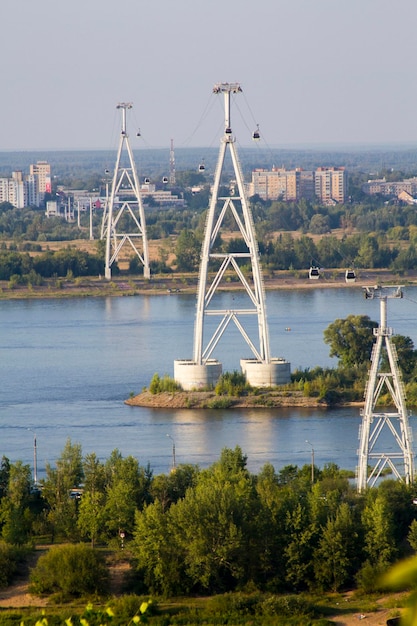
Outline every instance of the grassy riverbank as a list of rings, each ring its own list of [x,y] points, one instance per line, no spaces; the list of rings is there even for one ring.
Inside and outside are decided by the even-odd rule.
[[[259,408],[282,407],[310,407],[314,408],[321,407],[326,408],[327,404],[316,397],[304,397],[300,391],[283,391],[278,388],[257,390],[257,394],[241,396],[222,396],[216,395],[215,391],[187,391],[165,392],[153,394],[147,390],[125,401],[127,405],[155,408],[171,408],[210,409],[233,408]]]
[[[171,274],[163,275],[159,274],[152,276],[150,280],[130,275],[120,275],[107,281],[104,277],[68,278],[58,278],[44,279],[41,285],[23,285],[10,281],[0,281],[0,300],[17,299],[93,297],[148,295],[161,295],[181,293],[196,293],[198,278],[197,273],[191,274]],[[280,271],[272,273],[264,277],[265,290],[276,290],[326,288],[345,288],[349,289],[378,284],[392,284],[417,285],[417,272],[410,272],[405,276],[400,277],[390,272],[382,270],[373,270],[358,272],[356,282],[347,284],[344,278],[344,273],[339,270],[328,270],[323,273],[319,280],[309,280],[307,272]],[[224,291],[241,290],[242,286],[240,282],[231,281],[220,285],[219,289]]]

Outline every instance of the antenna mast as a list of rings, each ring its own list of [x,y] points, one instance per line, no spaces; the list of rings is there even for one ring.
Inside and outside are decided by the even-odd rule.
[[[176,175],[175,162],[174,141],[175,140],[171,139],[170,148],[170,173],[169,182],[172,186],[176,184]]]
[[[140,260],[144,269],[144,277],[149,280],[150,272],[145,217],[140,191],[139,181],[126,127],[126,111],[132,108],[132,103],[118,103],[117,107],[121,112],[122,121],[119,145],[107,209],[103,216],[107,223],[102,228],[102,238],[106,238],[105,278],[111,280],[111,266],[118,258],[120,252],[125,243],[129,243],[133,250]],[[121,161],[124,148],[127,153],[128,163],[126,167],[122,166]],[[129,232],[118,231],[118,225],[122,215],[128,219],[123,220],[123,228]]]

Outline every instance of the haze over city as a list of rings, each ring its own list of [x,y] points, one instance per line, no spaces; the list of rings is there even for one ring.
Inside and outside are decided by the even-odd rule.
[[[167,147],[172,137],[177,147],[217,146],[223,118],[221,97],[211,94],[216,82],[241,82],[244,94],[237,96],[233,127],[241,144],[248,144],[254,126],[260,124],[261,136],[271,146],[334,144],[358,144],[417,143],[417,117],[415,111],[416,82],[415,77],[417,4],[412,0],[314,0],[262,0],[256,3],[245,0],[188,0],[140,2],[136,0],[74,0],[70,2],[2,0],[2,31],[3,87],[0,103],[0,150],[107,149],[114,148],[120,121],[115,107],[119,101],[134,102],[128,130],[141,129],[143,146]]]

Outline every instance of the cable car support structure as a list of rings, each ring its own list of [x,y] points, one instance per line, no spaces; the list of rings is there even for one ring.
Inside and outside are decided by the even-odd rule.
[[[365,298],[380,299],[380,325],[373,330],[376,338],[372,351],[371,362],[365,395],[365,401],[362,413],[362,421],[359,433],[360,444],[358,452],[357,483],[358,492],[363,492],[369,486],[374,486],[383,473],[384,469],[389,468],[394,476],[408,484],[413,483],[414,467],[412,444],[412,433],[410,428],[403,384],[395,346],[390,340],[394,330],[387,326],[387,298],[402,298],[402,287],[376,287],[365,287]],[[389,411],[377,405],[378,399],[383,391],[389,393],[396,410]],[[385,347],[389,366],[381,369],[382,348]]]
[[[230,96],[242,92],[239,83],[219,83],[214,86],[213,93],[224,95],[224,107],[225,111],[224,130],[221,142],[205,229],[205,233],[201,257],[194,336],[193,360],[174,361],[174,377],[186,389],[205,387],[216,382],[222,371],[221,363],[212,357],[215,349],[230,323],[233,322],[253,354],[253,358],[244,358],[239,361],[249,383],[255,386],[270,386],[290,382],[290,364],[284,359],[271,357],[270,352],[266,310],[265,293],[253,220],[246,194],[241,167],[238,158],[231,122]],[[238,277],[248,297],[248,306],[244,308],[222,309],[216,308],[214,296],[220,284],[231,271]],[[226,217],[231,219],[239,231],[247,250],[217,251],[215,244]],[[237,195],[232,187],[227,197],[218,197],[226,156],[229,151],[232,162]],[[244,321],[249,316],[257,316],[258,343],[250,337]],[[220,318],[218,325],[209,339],[205,341],[205,323],[209,315]],[[252,271],[243,273],[240,262],[243,258]]]
[[[118,258],[121,250],[125,244],[129,244],[143,265],[144,278],[150,279],[150,271],[148,246],[145,217],[138,178],[135,163],[126,128],[126,111],[132,108],[132,103],[119,103],[116,108],[121,110],[122,119],[120,139],[108,203],[103,216],[102,237],[106,239],[105,271],[105,278],[111,280],[111,267]],[[122,228],[118,229],[119,222],[129,225],[128,232],[124,232]],[[128,165],[122,165],[122,157],[127,155]],[[127,218],[121,222],[122,216]]]

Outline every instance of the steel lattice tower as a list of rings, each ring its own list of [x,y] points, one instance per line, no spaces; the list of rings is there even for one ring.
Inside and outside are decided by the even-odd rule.
[[[234,322],[251,349],[256,358],[263,362],[269,362],[270,356],[264,289],[253,222],[244,187],[242,173],[231,128],[230,109],[230,93],[240,93],[241,87],[236,83],[221,83],[214,86],[213,93],[224,93],[225,127],[221,143],[208,214],[201,260],[194,339],[194,361],[199,364],[207,361],[230,321]],[[210,303],[218,285],[229,268],[233,268],[240,279],[254,307],[250,309],[239,309],[226,311],[210,308]],[[247,247],[247,252],[239,252],[217,253],[212,250],[226,213],[231,212]],[[230,151],[239,196],[219,197],[219,188],[227,149]],[[258,316],[259,348],[255,346],[249,338],[239,318],[250,314]],[[204,349],[203,340],[204,320],[207,315],[221,316],[221,321]],[[253,279],[253,286],[249,284],[238,263],[240,258],[247,258],[251,263]],[[209,263],[213,260],[219,262],[220,266],[211,284],[209,282]],[[219,200],[223,201],[223,207],[218,211]]]
[[[253,220],[246,194],[242,172],[237,153],[231,126],[230,95],[242,92],[239,83],[219,83],[214,86],[213,93],[224,95],[224,127],[207,216],[201,256],[194,335],[193,360],[175,360],[174,365],[174,376],[184,389],[202,388],[215,385],[222,372],[222,364],[211,355],[229,325],[232,321],[252,352],[253,358],[240,358],[241,368],[251,386],[263,387],[289,383],[291,378],[290,363],[283,358],[271,358],[266,314],[265,293]],[[216,307],[215,295],[220,283],[232,273],[238,278],[246,293],[248,303],[246,307],[225,310]],[[233,239],[227,252],[216,250],[216,241],[227,219],[239,232],[244,245],[236,245]],[[229,187],[229,193],[224,197],[218,196],[225,163],[226,153],[230,154],[235,179]],[[256,316],[259,342],[249,337],[248,316]],[[207,324],[207,338],[204,334],[206,318],[210,316],[221,318],[213,333]],[[240,264],[243,260],[246,266],[244,272]]]
[[[118,103],[117,108],[121,110],[122,120],[119,144],[108,204],[103,216],[102,238],[106,238],[105,277],[111,280],[111,265],[116,261],[121,250],[125,243],[129,243],[133,250],[140,260],[143,266],[144,277],[149,280],[150,272],[145,217],[141,196],[139,181],[126,127],[126,111],[132,108],[132,103]],[[122,157],[127,155],[128,166],[122,165]],[[120,221],[121,229],[117,229]],[[128,225],[128,232],[125,231]]]
[[[395,476],[409,485],[413,480],[414,472],[412,445],[412,436],[406,406],[404,389],[398,364],[398,359],[395,346],[391,341],[393,330],[387,326],[387,298],[402,298],[402,287],[376,287],[365,287],[365,297],[380,299],[380,325],[373,331],[376,337],[371,356],[371,365],[365,395],[365,402],[362,414],[362,421],[359,433],[360,445],[358,452],[357,485],[358,492],[363,492],[367,486],[374,486],[385,467],[389,467]],[[383,390],[389,393],[397,410],[390,412],[378,409],[377,402]],[[389,364],[389,371],[381,371],[381,359],[383,346],[385,348]],[[388,445],[386,435],[390,435],[390,440]]]

